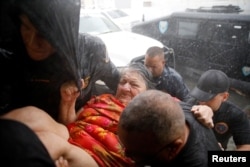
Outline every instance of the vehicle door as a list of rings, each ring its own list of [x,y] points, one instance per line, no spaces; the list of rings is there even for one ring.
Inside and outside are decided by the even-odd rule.
[[[172,27],[174,24],[171,24],[167,33],[166,38],[170,40],[167,46],[168,46],[174,49],[176,61],[176,67],[177,69],[186,73],[192,73],[198,76],[200,75],[201,71],[203,71],[207,69],[206,64],[208,60],[208,58],[207,54],[204,50],[207,41],[209,37],[204,38],[200,38],[201,30],[204,29],[204,23],[203,25],[204,20],[189,18],[183,18],[179,17],[177,18],[173,18],[173,23],[174,21],[176,26]],[[172,29],[176,30],[174,34]]]
[[[225,21],[216,20],[207,22],[205,26],[209,28],[203,30],[203,34],[212,34],[210,40],[206,44],[208,45],[204,49],[208,57],[207,65],[209,69],[218,69],[224,71],[229,77],[240,80],[249,81],[250,76],[243,72],[244,71],[244,67],[249,66],[249,60],[250,54],[249,50],[250,46],[249,41],[249,25],[247,23],[236,21]]]

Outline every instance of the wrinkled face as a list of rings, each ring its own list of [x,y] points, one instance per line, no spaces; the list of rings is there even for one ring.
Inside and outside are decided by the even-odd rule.
[[[160,56],[157,56],[151,57],[147,55],[145,57],[145,64],[144,62],[145,66],[150,70],[154,78],[155,77],[159,77],[162,73],[165,67],[165,62],[164,57]]]
[[[205,102],[200,102],[198,103],[202,105],[206,105],[210,107],[212,107],[210,108],[214,111],[217,111],[219,108],[222,102],[226,101],[228,98],[229,94],[226,92],[224,93],[220,93],[218,94],[210,100]]]
[[[116,97],[118,99],[125,105],[126,105],[138,94],[146,90],[147,89],[146,86],[145,82],[141,76],[136,72],[132,71],[127,71],[126,73],[122,75],[119,83],[117,88]]]
[[[26,15],[20,15],[21,25],[21,35],[27,51],[29,55],[30,58],[36,61],[43,60],[50,56],[50,55],[54,53],[54,48],[49,44],[47,40],[42,37],[37,30],[32,24]]]

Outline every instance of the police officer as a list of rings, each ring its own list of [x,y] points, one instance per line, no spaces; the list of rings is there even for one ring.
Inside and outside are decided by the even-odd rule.
[[[151,46],[146,52],[144,65],[151,71],[154,78],[154,82],[156,83],[156,88],[159,90],[166,92],[182,101],[184,101],[188,100],[189,89],[185,83],[184,82],[182,77],[177,71],[170,67],[166,65],[166,62],[164,54],[164,50],[162,48],[155,46]]]
[[[229,96],[229,88],[230,84],[229,79],[225,73],[219,70],[213,70],[213,69],[205,72],[201,75],[196,86],[190,93],[190,94],[193,99],[189,99],[192,104],[196,104],[196,103],[209,106],[213,110],[214,114],[213,118],[214,126],[213,130],[215,135],[217,139],[221,144],[224,149],[227,149],[228,141],[232,136],[237,150],[250,150],[250,123],[248,119],[247,114],[237,106],[227,100]]]

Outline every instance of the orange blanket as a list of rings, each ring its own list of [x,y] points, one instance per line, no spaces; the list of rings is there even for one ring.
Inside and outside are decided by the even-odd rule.
[[[120,115],[123,110],[125,106],[118,101],[113,95],[109,94],[104,94],[93,98],[84,106],[83,110],[75,122],[68,125],[70,135],[69,142],[78,146],[82,148],[88,152],[96,161],[100,167],[125,167],[132,166],[132,161],[128,158],[124,156],[124,151],[118,140],[118,138],[116,134],[118,121],[119,121]]]

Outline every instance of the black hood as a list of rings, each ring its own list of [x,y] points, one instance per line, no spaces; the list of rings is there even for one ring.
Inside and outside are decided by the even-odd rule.
[[[13,10],[16,16],[21,13],[26,14],[32,23],[44,38],[48,40],[51,45],[55,48],[57,53],[64,62],[63,68],[67,70],[72,75],[72,79],[76,81],[78,86],[80,81],[80,67],[81,57],[78,52],[78,36],[80,8],[81,7],[80,0],[14,0],[13,5]]]

